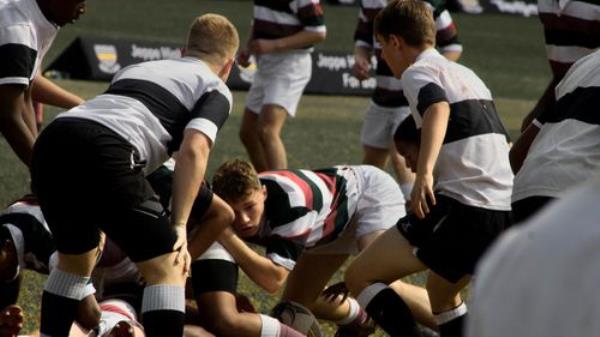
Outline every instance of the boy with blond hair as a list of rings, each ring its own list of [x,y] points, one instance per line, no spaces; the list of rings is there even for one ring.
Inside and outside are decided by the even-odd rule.
[[[401,79],[412,115],[401,124],[395,135],[397,150],[406,158],[408,165],[417,175],[411,197],[410,213],[378,238],[349,266],[345,277],[348,288],[361,305],[382,328],[392,336],[420,336],[407,303],[388,286],[389,282],[429,268],[427,289],[441,337],[457,337],[462,335],[462,326],[467,310],[459,295],[460,291],[469,281],[476,263],[485,250],[503,229],[510,225],[510,200],[513,179],[508,160],[508,145],[506,133],[495,110],[491,94],[485,85],[470,69],[446,59],[435,49],[435,25],[431,12],[425,3],[416,0],[392,1],[376,18],[375,31],[382,48],[383,57],[396,77]]]
[[[181,336],[183,332],[184,306],[184,286],[190,261],[187,245],[186,223],[203,179],[210,150],[214,143],[218,131],[230,114],[232,101],[231,93],[224,82],[229,75],[239,43],[238,31],[225,17],[208,13],[195,19],[191,25],[182,58],[147,62],[130,66],[117,73],[107,91],[82,105],[61,114],[43,131],[35,145],[32,164],[32,185],[55,240],[59,258],[58,267],[51,272],[45,286],[42,301],[41,332],[43,336],[63,337],[67,335],[73,319],[77,302],[82,298],[94,265],[100,230],[106,233],[137,265],[147,284],[143,294],[142,317],[148,337]],[[171,215],[165,211],[145,177],[156,169],[177,150],[177,161],[174,172]],[[211,242],[219,231],[211,226],[200,226],[199,235]],[[139,233],[144,233],[144,240],[139,240]]]

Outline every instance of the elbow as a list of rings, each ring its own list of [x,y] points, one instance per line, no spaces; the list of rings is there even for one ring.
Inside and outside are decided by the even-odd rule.
[[[325,41],[327,36],[327,32],[325,31],[321,31],[319,32],[315,32],[315,38],[314,36],[315,42],[316,43],[320,43]]]
[[[266,282],[263,285],[264,290],[270,294],[270,295],[274,295],[275,294],[282,289],[285,283],[286,279],[285,273],[276,272],[278,273],[275,275]]]

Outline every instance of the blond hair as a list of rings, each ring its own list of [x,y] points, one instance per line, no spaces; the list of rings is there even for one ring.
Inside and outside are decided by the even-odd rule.
[[[234,58],[236,52],[239,46],[239,36],[236,28],[226,17],[216,14],[205,14],[194,19],[190,27],[187,38],[186,49],[186,55],[197,57],[206,61],[217,65],[221,65]]]
[[[213,192],[225,200],[232,201],[237,201],[253,192],[261,189],[261,184],[256,171],[249,162],[238,159],[234,159],[225,162],[218,168],[213,177],[212,185]]]
[[[422,46],[426,44],[435,45],[436,31],[436,27],[431,6],[424,1],[418,0],[393,0],[384,9],[380,11],[376,17],[374,25],[375,33],[379,35],[387,41],[390,35],[396,35],[402,37],[409,46],[418,47]]]

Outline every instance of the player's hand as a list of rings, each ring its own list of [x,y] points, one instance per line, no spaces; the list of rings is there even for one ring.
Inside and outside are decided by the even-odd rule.
[[[365,57],[355,56],[355,62],[352,67],[352,71],[353,75],[357,77],[360,80],[364,80],[368,78],[369,78],[370,63],[369,62]]]
[[[9,305],[0,311],[0,337],[16,337],[19,333],[23,326],[24,319],[22,310],[20,306],[16,305]]]
[[[349,294],[349,290],[347,288],[345,283],[343,282],[339,282],[328,287],[324,290],[323,291],[321,295],[322,295],[325,300],[329,302],[333,302],[341,296],[342,296],[340,303],[344,302],[347,298]]]
[[[249,61],[251,53],[250,55],[249,51],[244,49],[239,51],[237,57],[237,62],[240,66],[245,68],[249,66],[250,65],[250,61]]]
[[[186,226],[182,225],[176,225],[175,229],[178,238],[174,245],[173,249],[176,254],[175,261],[174,260],[175,265],[183,265],[183,274],[187,275],[190,269],[191,261],[191,257],[188,250]]]
[[[434,180],[432,174],[418,174],[414,183],[413,189],[411,194],[410,207],[411,211],[420,219],[423,219],[430,211],[430,207],[436,204],[435,196],[433,190],[433,186]]]
[[[260,39],[255,39],[250,41],[248,45],[248,50],[250,54],[259,55],[271,53],[276,51],[277,45],[274,40]]]

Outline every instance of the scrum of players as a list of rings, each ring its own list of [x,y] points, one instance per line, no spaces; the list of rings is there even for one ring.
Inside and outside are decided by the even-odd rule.
[[[593,228],[594,215],[580,217],[572,226],[579,225],[570,250],[555,249],[561,241],[541,238],[572,224],[557,221],[576,217],[579,204],[599,197],[590,187],[578,194],[565,192],[575,184],[590,179],[600,164],[600,136],[594,108],[600,79],[599,37],[579,27],[598,25],[595,17],[582,15],[591,4],[574,1],[559,5],[542,0],[538,4],[545,29],[584,36],[585,47],[546,33],[548,54],[554,76],[545,94],[523,123],[523,134],[512,144],[495,108],[492,93],[473,71],[457,62],[463,49],[449,13],[436,2],[413,0],[361,0],[354,49],[354,73],[360,80],[369,77],[371,56],[378,58],[375,88],[361,133],[364,156],[362,165],[338,165],[323,169],[289,168],[280,132],[287,117],[293,117],[310,76],[312,47],[327,37],[323,11],[318,0],[255,1],[251,39],[241,47],[236,27],[222,15],[205,14],[192,20],[181,58],[135,64],[118,71],[105,92],[86,102],[39,75],[42,59],[61,26],[73,22],[86,11],[85,0],[1,0],[0,9],[0,131],[31,173],[32,193],[13,202],[0,213],[0,337],[18,337],[25,315],[17,303],[24,269],[48,275],[42,295],[40,330],[32,335],[44,337],[93,336],[121,337],[148,336],[322,337],[320,319],[337,325],[336,337],[370,336],[378,326],[391,337],[526,336],[592,335],[596,326],[575,324],[579,315],[548,305],[534,316],[525,304],[545,303],[538,279],[526,273],[553,273],[560,267],[545,267],[536,258],[562,263]],[[220,164],[210,184],[204,174],[212,146],[232,110],[232,95],[225,83],[234,64],[247,65],[252,54],[259,62],[246,104],[239,136],[252,162],[236,159]],[[239,268],[265,292],[283,294],[270,313],[259,313],[237,289]],[[39,133],[33,117],[34,102],[67,108]],[[421,287],[402,281],[405,276],[428,270],[426,285]],[[567,316],[573,333],[557,332],[551,318]],[[461,293],[476,276],[470,315]],[[347,262],[343,282],[331,284],[331,277]],[[398,180],[383,171],[389,157]],[[251,248],[248,243],[264,246],[264,255]],[[510,307],[524,298],[529,300],[517,309]],[[560,281],[548,284],[560,292]],[[560,24],[570,19],[579,25]]]

